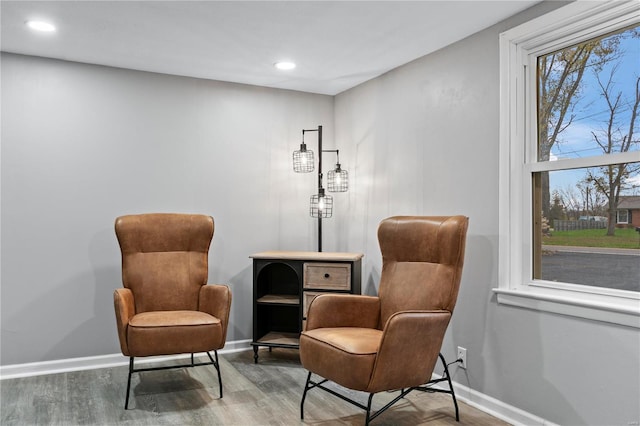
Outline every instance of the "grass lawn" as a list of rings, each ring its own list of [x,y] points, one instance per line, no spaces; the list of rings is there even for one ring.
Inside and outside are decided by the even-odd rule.
[[[543,237],[543,245],[559,245],[570,246],[595,247],[640,249],[640,234],[632,228],[620,228],[615,230],[615,236],[606,236],[606,229],[593,229],[565,231],[552,231],[550,236]]]

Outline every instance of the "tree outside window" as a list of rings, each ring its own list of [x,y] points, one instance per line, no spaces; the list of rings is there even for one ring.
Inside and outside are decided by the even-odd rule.
[[[621,227],[621,212],[618,208],[621,197],[640,194],[640,162],[608,162],[606,156],[640,150],[640,26],[632,26],[607,35],[592,39],[537,57],[537,162],[558,162],[593,157],[602,157],[590,167],[572,167],[574,163],[564,163],[566,167],[550,165],[548,170],[532,173],[532,202],[534,222],[533,257],[533,279],[640,291],[640,258],[619,257],[640,254],[640,244],[634,228]],[[637,253],[626,252],[635,249]]]

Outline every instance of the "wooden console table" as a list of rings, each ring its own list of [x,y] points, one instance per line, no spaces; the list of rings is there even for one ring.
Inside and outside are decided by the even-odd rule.
[[[361,294],[361,260],[364,254],[358,253],[277,251],[268,251],[250,255],[253,260],[253,338],[254,362],[258,363],[258,350],[260,346],[269,347],[299,348],[299,335],[304,328],[307,310],[313,298],[324,293],[342,293]]]

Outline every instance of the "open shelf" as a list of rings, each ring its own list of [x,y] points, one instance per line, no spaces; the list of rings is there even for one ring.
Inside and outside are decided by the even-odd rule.
[[[270,332],[261,338],[256,343],[271,345],[289,345],[299,347],[299,333],[275,332]]]
[[[280,294],[267,294],[257,299],[257,303],[262,304],[280,304],[295,305],[299,305],[300,299],[298,295]]]

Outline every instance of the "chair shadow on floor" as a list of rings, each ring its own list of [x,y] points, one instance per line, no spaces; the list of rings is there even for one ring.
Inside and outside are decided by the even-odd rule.
[[[297,422],[299,418],[299,404],[306,372],[300,363],[298,350],[288,349],[273,349],[273,353],[266,349],[260,349],[259,363],[254,365],[252,352],[247,351],[224,356],[232,367],[251,380],[254,376],[256,369],[264,371],[256,377],[256,387],[264,391],[272,383],[267,378],[268,372],[285,371],[297,385],[293,385],[292,400],[293,413],[287,413]],[[450,396],[442,394],[421,393],[410,394],[374,421],[375,426],[432,424],[438,426],[474,424],[473,420],[463,417],[461,423],[456,422],[454,408]],[[340,425],[363,426],[365,413],[337,399],[320,393],[308,396],[309,412],[305,417],[303,424],[318,426]],[[351,390],[329,381],[327,387],[340,392],[361,403],[366,403],[368,393]],[[398,395],[398,391],[378,393],[374,399],[373,410],[375,412]],[[466,416],[466,406],[462,410]]]
[[[455,418],[455,412],[449,399],[440,394],[435,395],[435,400],[431,401],[425,394],[420,393],[415,395],[409,395],[392,407],[385,413],[375,420],[375,426],[434,424],[438,426],[455,425],[461,425]],[[311,413],[319,417],[304,419],[304,424],[319,426],[339,425],[362,426],[365,418],[365,412],[331,418],[325,418],[327,413],[317,412],[318,407],[311,408]],[[373,412],[375,412],[396,396],[399,392],[390,392],[378,395],[378,401],[373,403]],[[343,391],[355,400],[366,400],[366,393],[355,392],[330,383],[329,387]],[[316,401],[316,405],[322,405],[323,401]]]
[[[219,397],[216,387],[217,383],[214,373],[209,377],[203,377],[203,380],[211,379],[207,385],[191,375],[196,371],[192,368],[184,368],[175,370],[143,372],[139,374],[139,382],[132,389],[132,406],[138,410],[161,413],[195,410],[208,406]],[[195,367],[201,369],[207,367]]]

